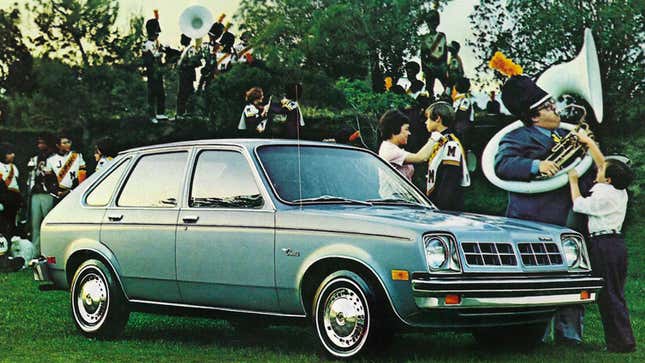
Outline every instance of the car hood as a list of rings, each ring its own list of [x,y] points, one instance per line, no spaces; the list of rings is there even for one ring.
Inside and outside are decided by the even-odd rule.
[[[522,237],[539,237],[558,239],[560,234],[571,230],[558,226],[542,223],[509,218],[468,213],[442,211],[431,209],[414,208],[403,206],[373,206],[369,207],[340,205],[310,205],[303,208],[300,213],[315,215],[320,218],[304,218],[300,221],[313,220],[317,226],[308,226],[307,228],[319,229],[321,225],[339,231],[350,228],[342,226],[351,226],[351,232],[384,233],[392,228],[423,233],[431,231],[451,232],[458,237],[479,239],[483,236],[497,236],[493,238]]]

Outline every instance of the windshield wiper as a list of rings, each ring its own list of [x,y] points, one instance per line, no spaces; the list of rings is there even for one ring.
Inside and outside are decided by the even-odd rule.
[[[384,198],[382,199],[368,199],[367,202],[369,202],[375,205],[403,205],[419,207],[424,208],[432,208],[429,206],[403,199],[395,198]]]
[[[372,206],[372,202],[350,199],[341,197],[326,195],[317,197],[311,198],[296,199],[291,202],[296,203],[304,203],[327,202],[337,202],[351,204],[357,204],[361,205]]]

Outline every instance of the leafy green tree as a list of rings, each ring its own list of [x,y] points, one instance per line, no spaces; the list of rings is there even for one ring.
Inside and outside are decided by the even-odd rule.
[[[481,1],[470,17],[475,38],[468,43],[475,48],[479,81],[490,84],[501,83],[501,76],[493,74],[487,63],[497,49],[524,67],[524,74],[535,75],[552,65],[575,57],[582,46],[584,28],[591,28],[596,42],[602,80],[604,100],[604,117],[603,128],[610,128],[612,133],[627,131],[630,122],[635,126],[642,118],[643,91],[645,84],[645,70],[642,44],[645,40],[644,20],[645,2],[627,0],[605,1],[594,0],[586,1],[564,0],[554,1],[530,0],[490,1]]]
[[[20,10],[16,7],[8,9],[0,9],[0,44],[2,44],[2,50],[0,53],[0,88],[3,88],[9,94],[16,92],[25,91],[29,90],[33,86],[32,73],[33,59],[27,47],[24,43],[22,33],[20,29]]]
[[[365,79],[371,82],[372,90],[383,90],[383,75],[401,76],[406,57],[417,54],[420,40],[419,29],[431,7],[429,1],[415,0],[369,0],[359,1],[337,0],[304,1],[296,0],[278,0],[267,2],[260,0],[242,0],[237,18],[243,22],[242,29],[251,30],[254,35],[255,52],[273,68],[283,68],[300,72],[324,72],[332,81],[341,76],[353,79]],[[448,1],[433,1],[435,7],[443,5]]]
[[[115,24],[119,7],[117,0],[36,0],[35,4],[29,8],[35,16],[35,22],[41,34],[33,40],[35,45],[44,50],[44,55],[52,54],[59,55],[69,63],[76,64],[80,59],[84,67],[111,60],[114,55],[112,51],[113,41],[119,37]]]

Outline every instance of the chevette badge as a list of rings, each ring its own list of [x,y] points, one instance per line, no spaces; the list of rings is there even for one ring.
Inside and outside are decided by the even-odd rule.
[[[293,257],[298,257],[300,256],[300,252],[299,251],[295,251],[289,248],[282,248],[282,250],[285,254],[286,256]]]
[[[550,237],[539,237],[539,239],[538,237],[539,241],[543,241],[544,242],[548,241],[552,241],[554,240]]]

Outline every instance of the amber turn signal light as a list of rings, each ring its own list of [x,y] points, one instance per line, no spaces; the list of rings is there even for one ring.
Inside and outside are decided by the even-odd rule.
[[[448,305],[455,305],[460,304],[461,300],[461,299],[460,295],[447,295],[445,298],[445,304]]]
[[[391,276],[392,280],[408,281],[409,279],[409,275],[408,271],[404,270],[392,270],[391,272]]]
[[[587,291],[582,291],[580,294],[581,301],[582,300],[587,300],[591,298],[591,296],[589,292]]]

